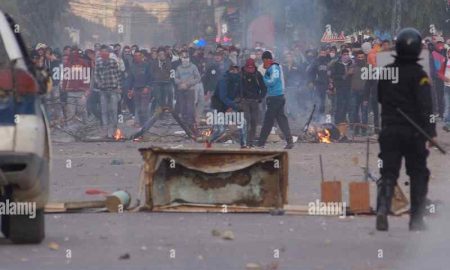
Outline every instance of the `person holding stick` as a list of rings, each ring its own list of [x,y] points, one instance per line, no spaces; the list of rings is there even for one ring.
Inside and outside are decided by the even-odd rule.
[[[392,198],[401,166],[402,158],[405,157],[406,172],[410,178],[411,188],[410,199],[411,203],[409,229],[415,231],[426,229],[423,217],[424,213],[430,172],[427,166],[427,158],[429,154],[426,143],[429,139],[429,147],[435,145],[435,139],[437,135],[432,107],[432,101],[429,78],[421,65],[417,64],[422,47],[422,39],[420,33],[412,28],[405,28],[398,33],[396,44],[396,55],[394,63],[387,65],[385,69],[397,69],[398,81],[393,78],[378,81],[378,101],[382,107],[382,126],[379,138],[380,150],[379,159],[381,178],[378,183],[376,229],[383,232],[388,230],[388,215],[390,210]]]

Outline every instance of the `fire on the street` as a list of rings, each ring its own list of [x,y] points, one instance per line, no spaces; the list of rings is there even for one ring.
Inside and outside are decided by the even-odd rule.
[[[202,138],[205,142],[205,146],[206,148],[210,148],[212,144],[211,140],[212,130],[213,129],[207,129],[203,131],[202,132]]]
[[[319,130],[317,133],[318,141],[321,143],[327,143],[327,144],[331,143],[330,135],[331,135],[328,129],[322,129],[324,130]]]
[[[122,131],[120,130],[122,129],[117,128],[114,134],[114,136],[113,136],[116,141],[118,141],[124,139],[125,139],[125,137]]]
[[[313,138],[313,142],[330,144],[332,142],[330,130],[321,126],[317,126],[312,124],[308,129],[308,133],[311,138]]]

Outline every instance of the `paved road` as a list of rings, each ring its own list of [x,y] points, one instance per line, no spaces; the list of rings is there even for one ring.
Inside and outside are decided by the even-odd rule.
[[[430,159],[432,173],[430,198],[442,200],[435,214],[428,218],[430,230],[424,233],[410,233],[407,229],[408,216],[391,218],[391,229],[389,233],[374,232],[374,217],[361,216],[344,218],[300,216],[273,216],[266,214],[212,214],[136,213],[111,214],[107,213],[46,214],[47,237],[41,245],[13,246],[4,239],[0,239],[0,269],[221,269],[225,270],[244,269],[247,263],[258,263],[265,269],[328,269],[332,270],[387,269],[448,269],[450,244],[450,237],[447,232],[450,222],[448,207],[450,187],[449,167],[450,158],[433,152]],[[53,147],[54,159],[52,171],[51,201],[95,199],[95,196],[85,194],[86,189],[98,188],[109,192],[124,188],[136,196],[141,159],[137,150],[149,143],[55,143]],[[289,204],[306,204],[320,197],[319,187],[320,175],[318,164],[318,155],[323,154],[326,178],[343,180],[344,199],[347,199],[347,182],[362,179],[362,171],[359,167],[364,166],[365,144],[299,144],[290,154]],[[230,230],[234,233],[234,240],[226,240],[212,235],[213,229],[221,231]],[[372,143],[371,167],[376,168],[377,145]],[[53,242],[59,245],[58,250],[52,250],[47,246]],[[445,142],[450,143],[450,136],[445,134],[440,137]],[[120,165],[112,165],[113,160],[121,160]],[[407,179],[402,173],[401,184]],[[66,168],[69,161],[71,168]]]

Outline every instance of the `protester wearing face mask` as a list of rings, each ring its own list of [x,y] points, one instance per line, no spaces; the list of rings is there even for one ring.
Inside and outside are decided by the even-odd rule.
[[[196,93],[197,86],[201,80],[200,74],[197,67],[190,61],[189,55],[187,51],[183,51],[180,58],[181,60],[181,65],[178,66],[175,73],[175,83],[177,87],[177,101],[181,103],[177,107],[178,111],[177,112],[181,117],[184,123],[188,125],[194,133],[196,129],[195,124],[195,109]]]
[[[331,64],[335,63],[338,59],[337,51],[336,47],[332,46],[334,47],[331,47],[329,54],[330,60],[330,64]]]
[[[233,46],[233,47],[230,48],[230,52],[228,57],[230,60],[232,65],[240,66],[238,65],[240,65],[238,57],[239,54],[237,48]]]
[[[126,98],[128,100],[133,100],[133,104],[135,119],[135,127],[141,127],[147,121],[149,114],[148,108],[150,101],[150,87],[152,80],[149,64],[144,61],[144,57],[142,51],[136,51],[133,56],[133,61],[130,67],[129,75],[127,81],[127,86],[128,92]]]
[[[265,113],[263,124],[258,143],[258,147],[264,147],[268,137],[273,127],[276,120],[287,142],[285,149],[293,149],[294,144],[289,125],[288,120],[285,114],[285,108],[286,100],[284,96],[285,89],[283,72],[281,67],[278,63],[274,62],[272,52],[266,51],[262,54],[262,58],[266,72],[263,78],[267,89],[267,95],[266,101],[267,109]]]
[[[341,56],[339,60],[331,67],[331,74],[336,90],[336,103],[335,122],[340,132],[340,140],[344,141],[348,139],[346,135],[347,127],[347,113],[349,112],[349,108],[351,93],[351,80],[354,70],[348,49],[341,50]]]

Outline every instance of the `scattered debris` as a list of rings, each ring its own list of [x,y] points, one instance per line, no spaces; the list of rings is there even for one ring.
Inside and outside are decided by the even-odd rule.
[[[48,245],[48,247],[52,250],[59,250],[59,244],[58,244],[55,242],[50,242]]]
[[[257,263],[247,263],[246,266],[246,270],[262,270],[262,267]]]
[[[182,203],[174,203],[164,206],[158,206],[153,208],[152,211],[157,212],[184,212],[205,213],[224,213],[225,209],[222,205],[204,204]],[[227,205],[226,209],[226,213],[269,213],[273,208],[263,207],[252,207],[237,205]]]
[[[97,189],[88,189],[84,192],[88,195],[106,195],[110,193]]]
[[[105,201],[106,207],[107,208],[109,212],[121,212],[128,208],[129,204],[130,204],[131,198],[130,194],[126,191],[117,191],[107,196]]]
[[[234,236],[233,232],[230,230],[225,230],[222,234],[222,239],[227,240],[234,240],[235,237]]]
[[[123,159],[114,159],[111,161],[111,165],[123,165],[125,163]]]
[[[217,229],[213,229],[211,232],[213,236],[218,237],[222,236],[221,235],[221,232],[218,230]]]
[[[285,214],[285,211],[284,210],[280,208],[275,208],[277,209],[272,209],[270,212],[271,215],[276,216],[280,216]]]
[[[119,256],[119,260],[126,260],[130,259],[130,254],[128,253],[124,253],[126,254],[123,254]]]
[[[269,264],[266,268],[266,270],[275,270],[279,269],[279,263],[277,262],[273,262]]]

